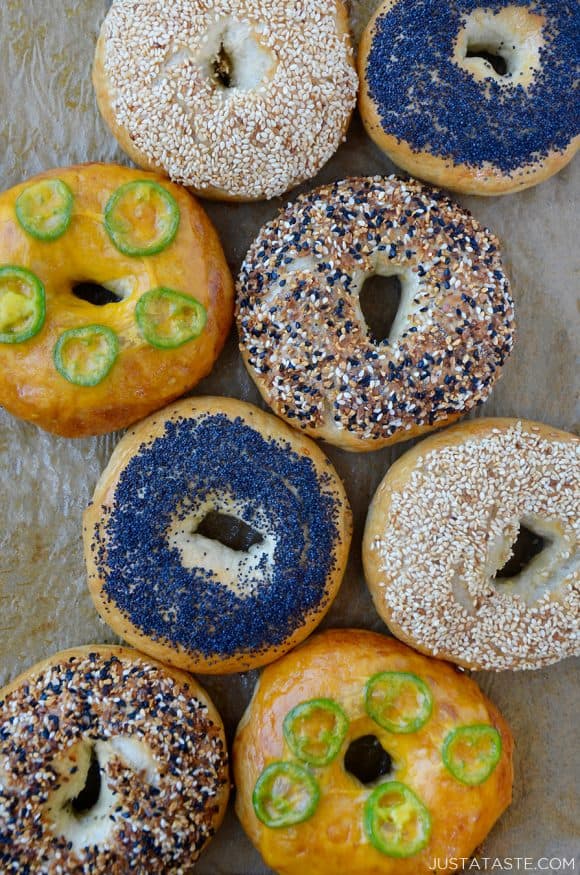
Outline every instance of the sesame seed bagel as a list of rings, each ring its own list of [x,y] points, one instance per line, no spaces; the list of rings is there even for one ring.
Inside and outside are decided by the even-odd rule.
[[[89,164],[53,170],[31,179],[0,195],[0,403],[11,413],[61,436],[76,437],[105,433],[125,427],[183,394],[209,373],[225,342],[233,316],[233,283],[217,234],[202,208],[185,190],[158,176],[114,165]]]
[[[227,753],[222,721],[210,699],[193,678],[126,648],[97,645],[65,650],[39,663],[0,691],[0,859],[2,871],[46,875],[68,872],[78,875],[120,875],[124,873],[192,873],[196,859],[223,820],[229,792]]]
[[[438,860],[437,872],[453,872],[454,859],[469,858],[511,801],[513,777],[511,731],[498,711],[471,679],[448,664],[419,655],[393,639],[363,630],[333,629],[316,636],[263,671],[235,737],[233,761],[236,787],[236,810],[243,827],[269,867],[281,875],[335,875],[428,875]]]
[[[439,192],[412,181],[378,177],[348,179],[316,189],[285,208],[275,220],[264,226],[246,257],[238,282],[236,311],[241,351],[247,367],[262,395],[277,415],[312,435],[352,451],[374,450],[448,424],[487,398],[513,346],[514,312],[497,239],[467,212]],[[373,338],[361,309],[360,296],[364,281],[373,276],[399,276],[402,291],[400,307],[387,340]]]
[[[372,18],[362,38],[359,53],[360,92],[359,105],[364,124],[371,138],[395,163],[413,175],[455,191],[480,195],[501,195],[537,185],[562,169],[574,156],[580,143],[580,110],[576,86],[580,8],[575,0],[456,0],[442,5],[438,0],[385,0]]]
[[[578,496],[580,492],[580,441],[573,435],[542,424],[513,419],[483,419],[457,426],[418,444],[391,467],[379,487],[369,509],[363,544],[365,576],[378,612],[395,635],[420,651],[453,661],[468,668],[492,670],[537,669],[580,652],[578,621],[580,604],[580,573]]]
[[[237,0],[174,0],[170,4],[151,0],[114,0],[103,24],[96,51],[93,78],[101,114],[124,150],[138,165],[161,172],[208,198],[244,201],[274,197],[316,174],[338,148],[346,131],[356,100],[358,81],[354,65],[347,12],[342,0]]]
[[[252,405],[229,398],[189,398],[144,421],[120,441],[96,488],[92,503],[85,513],[85,553],[92,596],[102,617],[121,637],[160,660],[205,674],[241,671],[267,663],[303,640],[319,623],[336,596],[345,568],[351,536],[351,514],[344,488],[331,463],[315,444]]]

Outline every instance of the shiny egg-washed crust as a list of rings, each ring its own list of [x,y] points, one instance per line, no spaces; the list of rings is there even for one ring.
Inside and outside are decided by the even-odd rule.
[[[363,559],[366,581],[378,612],[395,636],[423,653],[445,659],[471,669],[496,670],[538,669],[578,653],[578,620],[580,604],[578,494],[580,483],[580,442],[577,436],[544,424],[509,418],[483,418],[457,425],[417,444],[391,466],[370,503],[363,540]],[[547,540],[561,542],[553,567],[527,577],[526,589],[538,588],[538,596],[528,600],[510,590],[510,583],[493,581],[493,576],[510,558],[520,519],[527,513],[542,518]]]
[[[61,436],[76,437],[105,433],[124,428],[186,392],[209,373],[225,342],[231,324],[233,307],[233,282],[217,234],[202,208],[185,190],[155,175],[115,165],[89,164],[44,173],[0,195],[0,263],[28,268],[43,282],[46,292],[46,321],[39,334],[22,343],[0,345],[0,403],[11,413]],[[142,257],[125,256],[114,246],[103,224],[103,213],[110,196],[123,184],[137,180],[156,180],[175,198],[180,210],[180,224],[174,241],[159,254]],[[196,298],[207,310],[207,322],[200,336],[175,349],[158,349],[143,340],[135,321],[135,307],[141,293],[163,285]],[[113,329],[119,337],[120,353],[109,375],[95,386],[78,386],[67,381],[54,367],[53,350],[60,333],[94,323]],[[74,196],[72,220],[68,230],[58,239],[48,243],[35,240],[19,226],[13,207],[20,193],[30,184],[46,178],[59,178],[69,186]],[[97,306],[75,297],[71,291],[76,283],[87,282],[104,285],[125,280],[133,285],[132,293],[120,302]]]
[[[352,515],[344,487],[332,464],[314,442],[293,430],[275,417],[245,402],[223,397],[201,397],[183,400],[146,420],[127,433],[117,446],[96,487],[92,501],[84,515],[84,540],[90,592],[101,616],[116,633],[135,647],[166,663],[197,672],[211,674],[244,671],[261,666],[277,658],[305,639],[321,621],[336,596],[346,567],[352,532]],[[265,439],[281,443],[291,452],[310,459],[326,495],[332,495],[336,512],[336,537],[334,545],[334,560],[329,570],[318,609],[305,614],[291,634],[279,645],[266,646],[255,652],[241,651],[228,657],[218,654],[208,655],[201,652],[186,649],[178,642],[150,637],[126,614],[106,592],[106,580],[101,570],[99,558],[102,549],[107,548],[106,519],[115,512],[115,491],[127,466],[142,448],[164,434],[168,423],[210,416],[220,414],[248,425]],[[260,598],[259,588],[255,597]],[[143,543],[143,551],[149,546]]]
[[[376,33],[377,22],[394,8],[400,0],[386,0],[375,12],[363,34],[358,51],[359,87],[359,98],[358,103],[363,123],[370,137],[391,159],[396,165],[414,176],[450,190],[466,194],[485,196],[498,196],[524,190],[543,182],[564,168],[574,157],[580,145],[580,136],[575,137],[564,150],[553,150],[540,161],[525,165],[511,173],[505,173],[488,161],[481,166],[472,166],[441,157],[427,150],[419,151],[412,149],[408,143],[388,133],[383,126],[378,105],[371,96],[367,71],[369,56]],[[520,64],[525,69],[533,59],[525,44],[529,37],[524,19],[528,16],[521,8],[514,6],[507,10],[509,23],[526,57]],[[484,68],[471,70],[478,81],[483,81],[490,71]],[[478,13],[483,20],[488,19],[493,23],[493,14],[483,10]],[[539,48],[545,47],[545,41],[539,37]]]
[[[236,810],[246,832],[270,867],[282,875],[333,875],[339,871],[354,875],[428,875],[435,859],[470,857],[511,801],[513,777],[511,733],[503,717],[472,680],[446,663],[425,658],[391,638],[363,630],[335,629],[317,635],[263,671],[252,700],[238,727],[233,749],[234,776],[237,789]],[[331,698],[343,708],[349,719],[349,729],[339,754],[328,766],[312,769],[320,787],[320,804],[309,820],[292,827],[269,829],[257,818],[252,805],[252,791],[263,769],[273,761],[294,760],[282,733],[283,718],[297,704],[318,697]],[[409,786],[428,808],[432,821],[431,837],[424,850],[406,859],[396,859],[381,853],[370,844],[363,826],[363,806],[374,785],[366,787],[344,769],[343,758],[350,742],[365,735],[375,735],[394,761],[394,774],[380,779],[401,781]],[[364,710],[365,684],[374,674],[385,671],[413,672],[430,686],[434,701],[432,715],[419,732],[395,735],[381,728]],[[502,736],[501,759],[489,778],[479,786],[465,786],[452,777],[442,762],[441,748],[446,735],[459,724],[492,724]]]
[[[28,871],[43,875],[64,871],[80,875],[124,875],[127,871],[192,873],[198,856],[219,827],[225,814],[230,790],[225,733],[221,718],[208,695],[191,675],[162,664],[130,648],[98,644],[66,649],[36,664],[0,690],[0,715],[4,732],[0,738],[0,831],[5,838],[0,857],[9,866],[2,871]],[[104,795],[101,788],[98,804],[81,815],[73,828],[79,847],[70,848],[56,826],[61,803],[52,803],[69,783],[76,782],[82,758],[78,745],[100,745],[108,752],[99,761],[101,780],[109,794],[110,816],[99,810]],[[90,833],[98,816],[108,828],[109,835],[84,848],[78,832]],[[138,761],[131,756],[131,748],[123,747],[124,740],[146,751]],[[123,673],[122,687],[115,686],[114,674]],[[187,745],[182,739],[186,719],[189,732]],[[145,698],[138,696],[139,687],[146,689]],[[24,732],[29,724],[34,731]]]
[[[343,0],[332,0],[322,6],[315,0],[308,0],[298,18],[293,5],[279,0],[277,10],[269,0],[260,11],[261,0],[231,2],[229,14],[211,14],[214,3],[189,0],[168,11],[149,13],[145,1],[142,9],[128,8],[127,0],[116,0],[101,28],[93,66],[93,79],[99,110],[112,133],[128,156],[139,166],[171,177],[203,198],[236,202],[261,200],[279,195],[316,174],[338,147],[346,134],[356,102],[357,81],[347,8]],[[204,52],[203,38],[198,29],[213,26],[219,20],[221,26],[246,24],[268,30],[266,45],[277,61],[256,89],[217,101],[195,62],[195,52]],[[307,53],[333,72],[333,78],[322,84],[317,77],[304,79],[304,66],[296,70],[296,48],[300,48],[303,62]],[[144,65],[156,83],[163,78],[174,89],[170,97],[163,93],[164,116],[157,112],[159,97],[148,82],[136,80],[135,69]],[[128,26],[143,34],[148,14],[156,14],[159,19],[144,41],[126,35]],[[181,66],[172,64],[170,50],[190,54],[190,67],[181,75]],[[130,88],[146,108],[153,104],[153,112],[135,114],[135,99],[130,103],[122,92]],[[308,114],[313,126],[309,136],[305,129],[304,90],[309,96]],[[186,50],[179,42],[185,21],[192,34]],[[332,19],[334,33],[329,41],[327,32]],[[204,178],[208,166],[213,167],[211,178]],[[302,138],[302,147],[296,145],[297,134]],[[115,87],[124,78],[125,88]],[[333,94],[327,94],[330,80]]]
[[[374,176],[349,178],[309,191],[287,205],[275,219],[265,224],[245,257],[237,284],[236,315],[242,358],[265,402],[292,426],[350,451],[366,452],[418,436],[451,423],[487,398],[514,345],[515,317],[509,282],[503,267],[500,241],[465,209],[440,192],[413,180]],[[360,295],[366,277],[401,275],[401,299],[393,338],[374,340],[361,310]]]

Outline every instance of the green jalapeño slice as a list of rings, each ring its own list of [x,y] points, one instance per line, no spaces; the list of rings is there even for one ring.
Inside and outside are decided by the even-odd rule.
[[[66,331],[60,336],[55,346],[53,355],[55,365],[59,373],[68,381],[78,386],[94,386],[100,383],[110,372],[118,356],[119,346],[117,335],[110,328],[100,325],[90,325]]]
[[[295,763],[287,762],[274,762],[263,771],[255,785],[252,798],[255,813],[262,823],[271,828],[278,828],[300,823],[310,818],[318,806],[320,795],[319,787],[314,777],[303,767]]]
[[[159,287],[144,293],[137,303],[135,311],[136,320],[141,333],[147,342],[156,347],[164,349],[176,348],[197,337],[201,334],[206,324],[207,314],[202,304],[194,298],[166,287]]]
[[[0,343],[17,343],[27,340],[37,334],[41,329],[44,323],[46,310],[45,293],[44,286],[38,277],[27,269],[15,266],[2,266],[0,270]]]
[[[364,825],[366,834],[374,847],[387,856],[398,858],[405,858],[415,855],[427,845],[431,831],[431,819],[428,809],[407,785],[394,781],[379,785],[367,799],[364,811]]]
[[[445,766],[457,780],[466,785],[475,786],[482,784],[492,773],[496,767],[501,757],[502,743],[500,734],[494,727],[484,724],[476,724],[467,726],[461,726],[450,732],[445,739],[442,751],[442,756]]]
[[[170,245],[176,236],[180,219],[179,207],[174,197],[159,183],[148,180],[137,180],[123,185],[115,191],[107,203],[104,214],[104,222],[106,230],[117,249],[127,256],[145,256],[158,254]]]
[[[342,708],[331,699],[320,698],[304,702],[296,706],[286,715],[283,725],[284,737],[293,754],[300,759],[315,766],[325,766],[335,759],[340,750],[347,733],[349,721]]]
[[[431,691],[425,682],[415,674],[403,672],[382,672],[371,677],[366,685],[365,702],[367,713],[381,727],[393,733],[412,733],[420,729],[428,720],[432,712],[433,702]]]
[[[62,236],[68,228],[71,222],[74,198],[70,189],[62,180],[55,178],[50,178],[32,184],[26,187],[16,200],[15,210],[18,221],[24,230],[34,238],[43,241],[53,241]]]

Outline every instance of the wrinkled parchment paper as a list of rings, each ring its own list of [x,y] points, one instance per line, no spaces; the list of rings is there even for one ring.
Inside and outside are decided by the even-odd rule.
[[[73,441],[51,436],[0,411],[0,684],[57,649],[80,644],[115,640],[97,616],[87,592],[81,542],[81,514],[119,435]],[[578,162],[532,191],[499,199],[458,198],[503,239],[506,262],[512,278],[519,325],[517,347],[491,400],[481,412],[487,415],[521,415],[572,430],[578,421],[574,355],[578,324],[576,298],[578,271],[577,211],[580,166]],[[126,161],[98,115],[89,73],[97,34],[109,4],[103,0],[0,0],[0,165],[3,190],[44,169],[86,161]],[[512,858],[512,871],[525,870],[515,859],[573,858],[577,845],[577,797],[574,758],[577,711],[574,704],[575,664],[569,661],[535,673],[478,674],[478,681],[507,717],[516,737],[516,777],[514,803],[486,842],[482,853],[491,858]],[[369,500],[390,463],[407,448],[400,445],[369,455],[352,455],[331,447],[325,448],[347,484],[355,516],[355,532],[349,566],[340,594],[323,625],[360,626],[386,631],[373,609],[364,584],[359,543]],[[197,866],[200,875],[265,875],[268,871],[240,828],[230,807],[226,823]],[[253,205],[206,205],[222,237],[231,269],[236,274],[247,248],[262,224],[276,213],[283,200]],[[316,180],[317,184],[348,175],[392,172],[394,168],[364,134],[356,117],[346,142]],[[229,395],[259,403],[259,397],[244,369],[233,335],[212,374],[195,392]],[[256,677],[251,674],[203,680],[225,719],[230,738],[247,702]],[[358,36],[377,0],[352,0],[352,18]]]

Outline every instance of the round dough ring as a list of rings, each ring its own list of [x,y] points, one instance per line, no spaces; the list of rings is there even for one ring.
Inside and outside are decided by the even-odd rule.
[[[304,193],[262,228],[244,260],[237,285],[236,314],[241,352],[248,370],[267,404],[292,426],[350,451],[369,451],[412,438],[452,422],[486,399],[513,347],[515,317],[509,282],[504,270],[498,239],[465,210],[442,194],[413,180],[377,177],[348,178]],[[387,340],[373,338],[361,310],[360,295],[365,279],[375,275],[401,277],[401,303]]]
[[[101,114],[119,144],[137,165],[167,175],[205,198],[242,202],[275,197],[316,174],[335,152],[345,136],[356,101],[358,82],[351,43],[347,8],[343,0],[331,0],[322,6],[315,0],[302,1],[300,9],[284,0],[265,0],[261,6],[242,0],[232,2],[229,16],[215,11],[216,1],[180,0],[161,10],[147,0],[138,4],[115,0],[103,24],[94,60],[93,81]],[[231,87],[221,87],[212,71],[218,69],[223,49],[234,71]]]
[[[18,864],[18,870],[46,875],[56,871],[57,859],[66,871],[98,873],[132,871],[163,875],[177,865],[182,872],[193,872],[193,864],[224,818],[229,794],[229,784],[225,735],[222,721],[208,695],[190,675],[161,664],[131,649],[106,645],[89,645],[62,651],[33,666],[0,691],[0,711],[3,729],[0,739],[0,828],[5,838],[2,860]],[[97,762],[99,770],[98,796],[76,809],[72,803],[85,790],[95,796],[89,773]]]
[[[337,594],[346,566],[352,531],[352,516],[344,487],[330,461],[312,441],[250,404],[228,397],[185,399],[140,423],[120,441],[101,477],[84,518],[84,541],[90,588],[97,610],[118,635],[159,660],[200,673],[226,673],[247,670],[270,662],[303,640],[322,620]],[[197,533],[207,514],[214,512],[242,520],[260,535],[261,541],[242,549],[232,549],[217,537]],[[259,457],[260,471],[251,467]],[[128,521],[129,534],[125,536],[124,521]]]
[[[40,332],[24,343],[0,343],[0,403],[10,412],[61,436],[76,437],[105,433],[124,428],[186,392],[209,373],[228,335],[233,313],[233,282],[217,234],[200,205],[183,189],[155,175],[115,165],[91,164],[48,171],[0,195],[0,263],[28,268],[44,283],[46,298],[46,319]],[[158,254],[139,257],[125,255],[116,248],[102,224],[104,209],[114,191],[127,182],[150,180],[161,184],[174,198],[180,210],[180,225],[174,241]],[[208,312],[206,325],[200,336],[174,349],[159,349],[147,342],[138,329],[134,310],[142,294],[161,285],[196,298]],[[116,332],[121,349],[110,373],[95,386],[79,386],[67,381],[56,369],[52,355],[56,342],[65,330],[98,324]],[[72,220],[64,235],[52,242],[35,241],[17,222],[14,205],[21,192],[33,182],[56,178],[67,184],[74,196]],[[99,306],[73,296],[73,286],[86,282],[101,285],[120,297],[119,302]]]
[[[538,669],[579,652],[578,621],[580,606],[580,574],[578,500],[580,485],[580,441],[576,436],[540,423],[504,418],[480,419],[453,427],[416,445],[391,466],[377,490],[369,509],[363,541],[364,574],[378,612],[397,637],[424,653],[453,661],[467,668],[491,670]],[[550,543],[515,577],[495,580],[495,575],[509,560],[521,523]]]
[[[477,167],[439,156],[428,150],[414,149],[403,139],[387,132],[383,125],[378,104],[372,97],[368,76],[368,61],[379,20],[396,7],[400,0],[385,0],[374,14],[362,36],[358,53],[359,87],[359,108],[364,126],[372,140],[387,154],[396,165],[414,176],[434,184],[460,193],[484,196],[495,196],[521,191],[541,183],[560,171],[572,160],[580,146],[580,134],[574,137],[563,150],[552,149],[541,161],[533,160],[512,172],[505,172],[488,160]],[[452,61],[472,75],[476,82],[485,86],[490,80],[502,87],[506,86],[505,78],[496,72],[488,62],[480,57],[466,57],[468,41],[474,40],[492,49],[497,45],[505,46],[512,71],[509,83],[526,89],[532,84],[534,72],[541,64],[541,53],[550,50],[542,32],[546,18],[514,4],[493,13],[484,8],[474,10],[468,18],[455,45]],[[426,97],[422,107],[416,109],[418,114],[425,113]],[[518,46],[520,50],[511,51],[512,42]],[[551,63],[548,56],[544,63]],[[388,76],[388,65],[384,74]]]
[[[334,875],[338,872],[354,875],[428,875],[435,859],[470,857],[510,802],[513,779],[512,753],[513,742],[510,730],[497,708],[486,698],[474,681],[445,662],[427,659],[389,637],[363,630],[334,629],[312,636],[307,642],[263,671],[236,734],[233,751],[237,814],[245,831],[272,869],[281,875]],[[251,801],[255,784],[265,767],[276,761],[299,763],[284,738],[282,724],[289,711],[301,703],[317,698],[330,698],[343,709],[348,719],[348,729],[338,754],[326,767],[306,766],[319,785],[320,801],[311,817],[298,825],[271,829],[258,820]],[[390,779],[407,784],[429,810],[432,820],[430,841],[422,851],[405,859],[390,857],[373,848],[363,826],[363,804],[373,788]],[[433,697],[432,715],[417,732],[395,734],[379,726],[365,710],[364,693],[367,680],[383,671],[411,672],[427,683]],[[490,724],[501,734],[502,755],[493,773],[479,786],[466,786],[454,778],[442,762],[442,745],[448,733],[459,725]],[[352,741],[371,734],[391,756],[395,768],[367,786],[347,771],[343,759]]]

